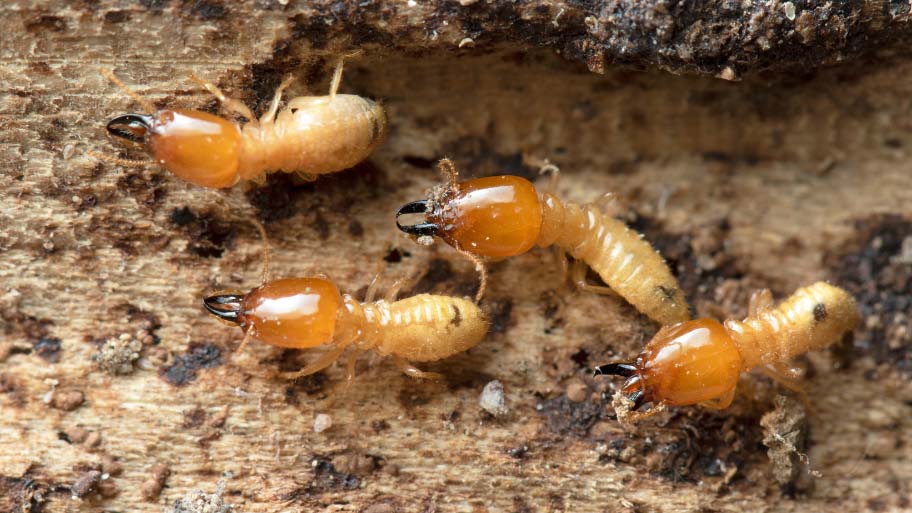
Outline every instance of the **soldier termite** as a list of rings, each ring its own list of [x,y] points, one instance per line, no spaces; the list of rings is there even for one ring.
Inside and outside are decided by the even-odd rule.
[[[440,379],[440,374],[418,370],[411,362],[430,362],[446,358],[467,350],[481,342],[487,331],[488,323],[479,306],[469,299],[441,295],[421,294],[396,301],[402,282],[394,284],[383,299],[375,300],[377,279],[368,288],[364,303],[347,294],[341,294],[335,284],[325,277],[288,278],[269,281],[268,276],[268,257],[264,261],[263,284],[246,294],[222,293],[206,297],[203,302],[206,309],[218,318],[237,325],[246,332],[239,353],[251,338],[277,347],[302,349],[327,346],[328,350],[315,361],[301,370],[282,374],[285,378],[292,379],[316,373],[332,364],[347,350],[351,350],[347,359],[347,380],[353,380],[356,357],[371,349],[382,356],[391,356],[399,369],[413,378]],[[258,225],[265,242],[265,230]]]
[[[397,226],[406,233],[422,238],[439,237],[459,251],[480,257],[502,258],[522,254],[534,246],[545,247],[553,245],[573,256],[577,262],[572,271],[574,281],[582,289],[600,293],[616,292],[640,311],[661,324],[672,324],[689,319],[689,309],[683,292],[661,255],[639,234],[620,221],[604,214],[594,205],[579,205],[561,201],[551,193],[539,193],[529,180],[515,176],[494,176],[457,183],[455,167],[449,159],[442,159],[440,168],[449,178],[446,184],[435,188],[428,199],[409,203],[397,211]],[[588,284],[585,279],[585,263],[589,265],[609,287],[601,287]],[[413,225],[400,225],[399,217],[406,214],[425,214],[425,222]]]
[[[753,293],[750,301],[748,317],[742,321],[728,320],[721,324],[716,320],[703,318],[663,327],[647,345],[633,363],[614,362],[597,368],[596,375],[620,375],[628,378],[621,391],[633,402],[633,411],[645,404],[676,406],[700,404],[717,409],[727,408],[732,401],[740,372],[758,368],[789,388],[799,388],[790,384],[785,368],[792,358],[809,351],[823,348],[840,339],[843,334],[854,329],[859,319],[858,307],[854,299],[843,289],[821,282],[797,290],[790,298],[773,309],[771,292],[767,289]]]
[[[114,118],[107,123],[108,133],[125,144],[142,146],[152,154],[154,160],[182,179],[204,187],[227,188],[243,180],[263,181],[266,173],[275,171],[294,172],[309,180],[321,174],[333,173],[353,166],[367,157],[381,143],[386,131],[387,119],[383,107],[372,100],[354,95],[336,94],[341,79],[343,64],[341,59],[336,67],[328,95],[295,97],[279,112],[281,97],[293,78],[286,76],[277,89],[268,111],[259,119],[240,101],[228,98],[214,85],[203,81],[191,74],[190,78],[212,93],[228,111],[248,120],[242,124],[200,111],[178,109],[158,110],[148,101],[130,90],[107,69],[100,70],[106,77],[143,106],[146,114],[126,114]],[[93,156],[122,165],[141,166],[148,162],[115,158],[91,152]]]

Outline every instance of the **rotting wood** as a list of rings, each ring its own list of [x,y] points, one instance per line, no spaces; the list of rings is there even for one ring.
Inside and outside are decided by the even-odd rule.
[[[247,4],[145,0],[135,2],[21,3],[0,6],[0,320],[0,511],[141,511],[200,505],[243,511],[798,511],[907,509],[912,471],[909,302],[910,176],[912,65],[902,50],[908,38],[908,3],[834,2],[813,7],[791,2],[636,2],[414,2],[259,2]],[[293,370],[308,357],[253,344],[234,364],[227,361],[239,334],[207,318],[198,301],[214,289],[254,287],[259,277],[261,245],[249,217],[264,219],[273,242],[273,276],[328,272],[346,292],[363,290],[383,262],[386,283],[428,269],[417,290],[470,293],[476,281],[470,265],[445,248],[422,249],[399,236],[391,219],[396,208],[439,181],[432,163],[447,154],[467,176],[507,172],[535,177],[522,152],[562,166],[561,196],[585,202],[610,189],[622,198],[622,213],[666,254],[701,315],[740,316],[752,289],[769,286],[779,297],[818,279],[834,279],[860,296],[866,323],[841,350],[808,356],[807,389],[818,411],[808,417],[807,457],[820,476],[811,487],[779,487],[762,443],[761,416],[774,409],[769,382],[751,375],[731,410],[670,409],[663,425],[626,432],[611,416],[607,381],[590,379],[587,367],[636,353],[657,328],[618,300],[558,290],[554,259],[542,251],[493,265],[488,300],[493,332],[476,350],[430,367],[449,376],[447,384],[415,383],[384,361],[363,361],[355,385],[344,390],[339,368],[292,384],[257,377],[264,368]],[[298,75],[291,94],[326,90],[333,55],[351,47],[366,50],[347,67],[341,90],[383,100],[390,111],[391,136],[368,164],[306,185],[277,175],[264,187],[209,192],[180,182],[155,167],[139,170],[106,165],[85,156],[84,150],[118,152],[103,132],[106,118],[138,107],[93,70],[103,63],[158,105],[217,108],[186,76],[193,71],[262,111],[285,72]],[[477,404],[484,385],[501,381],[509,413],[495,419]],[[171,470],[160,493],[147,502],[143,489],[159,463]],[[635,66],[738,78],[741,83],[630,70]],[[112,354],[108,341],[140,341],[140,359]],[[74,500],[72,489],[97,472],[96,492]],[[317,435],[312,429],[316,414],[330,415],[333,426]],[[845,60],[839,68],[811,69]]]

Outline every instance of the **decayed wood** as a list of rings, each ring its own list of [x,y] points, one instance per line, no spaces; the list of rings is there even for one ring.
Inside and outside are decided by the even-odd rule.
[[[254,2],[243,6],[206,1],[12,3],[0,6],[0,320],[0,511],[203,511],[314,511],[899,511],[908,508],[912,450],[909,321],[912,178],[909,160],[912,63],[893,50],[869,60],[877,48],[900,49],[908,34],[908,4],[839,1],[811,7],[800,3],[485,2]],[[752,289],[769,286],[780,296],[821,278],[848,286],[862,300],[865,323],[842,349],[808,356],[806,386],[815,410],[799,421],[774,408],[775,390],[762,377],[746,376],[734,407],[721,413],[687,407],[669,412],[662,422],[626,431],[612,417],[609,382],[590,378],[587,367],[636,353],[657,327],[617,300],[559,289],[552,255],[538,251],[491,266],[491,335],[477,349],[427,368],[447,374],[447,383],[421,383],[402,376],[388,362],[364,360],[355,384],[345,389],[339,368],[293,384],[263,375],[296,368],[313,355],[286,353],[256,344],[230,365],[227,361],[241,334],[206,317],[199,300],[212,290],[253,288],[259,278],[262,245],[249,219],[263,219],[273,241],[273,276],[327,272],[345,292],[360,293],[382,265],[386,282],[428,270],[416,290],[465,295],[476,286],[472,266],[446,248],[419,248],[396,232],[391,213],[440,180],[431,164],[446,154],[469,176],[505,172],[537,176],[524,157],[549,158],[563,169],[558,195],[581,202],[613,190],[621,199],[619,212],[666,254],[700,315],[743,315]],[[157,168],[127,169],[100,163],[84,151],[120,152],[103,133],[107,117],[138,108],[94,70],[104,64],[158,105],[217,109],[214,101],[185,78],[191,70],[261,110],[285,72],[299,76],[290,93],[326,90],[333,57],[356,47],[366,51],[348,64],[341,89],[382,100],[390,111],[391,136],[368,163],[309,184],[274,175],[265,187],[210,192],[178,181]],[[805,453],[817,477],[777,483],[801,457],[770,463],[763,441],[778,437]],[[483,387],[496,378],[503,383],[509,412],[494,418],[477,404]],[[746,79],[741,83],[615,68],[613,62]],[[803,75],[752,76],[752,71],[798,69]],[[866,55],[836,68],[811,71],[810,66]],[[331,418],[330,428],[315,433],[315,417]]]

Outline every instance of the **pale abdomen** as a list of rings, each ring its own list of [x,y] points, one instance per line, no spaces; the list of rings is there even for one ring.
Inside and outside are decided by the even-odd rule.
[[[415,296],[390,303],[382,301],[364,305],[366,322],[378,338],[376,349],[379,354],[397,356],[410,361],[422,362],[439,360],[462,352],[481,342],[487,330],[487,323],[481,310],[474,302],[463,298],[425,294]]]
[[[555,242],[565,248],[573,257],[586,263],[597,273],[606,284],[641,312],[663,325],[670,325],[690,319],[689,310],[684,293],[662,257],[641,235],[614,218],[602,214],[596,207],[565,204],[562,234]]]
[[[745,370],[764,364],[786,362],[798,355],[808,351],[821,349],[841,339],[843,334],[854,329],[859,319],[857,303],[846,291],[823,282],[819,282],[798,290],[776,308],[763,311],[742,321],[728,320],[724,325],[741,352]]]
[[[287,107],[279,113],[275,121],[258,127],[248,123],[243,129],[244,140],[240,172],[242,179],[250,179],[267,172],[281,171],[315,175],[337,172],[351,167],[368,157],[384,137],[387,123],[385,112],[381,106],[374,101],[359,96],[339,94],[332,98],[328,96],[300,97],[290,100]]]

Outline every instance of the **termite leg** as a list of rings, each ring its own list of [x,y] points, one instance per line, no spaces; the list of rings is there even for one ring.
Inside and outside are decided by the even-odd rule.
[[[595,206],[604,214],[612,217],[616,217],[621,213],[619,204],[616,193],[609,192],[604,194],[594,202]]]
[[[569,261],[565,249],[562,248],[555,245],[553,253],[555,257],[559,270],[559,279],[557,288],[560,289],[566,284],[569,273]]]
[[[377,291],[379,287],[379,280],[382,273],[378,272],[371,281],[368,286],[365,294],[364,301],[365,303],[369,303],[374,301],[376,296]]]
[[[758,290],[752,293],[749,301],[748,312],[749,317],[754,318],[764,311],[773,307],[773,299],[771,291],[767,287],[767,289]]]
[[[268,111],[260,118],[259,122],[261,125],[269,123],[273,121],[278,110],[282,95],[285,89],[290,85],[294,78],[291,74],[287,74],[276,90],[272,102]]]
[[[560,169],[545,158],[539,170],[539,174],[542,175],[548,173],[550,176],[548,192],[552,194],[556,194],[559,182],[560,174]]]
[[[734,398],[735,394],[735,388],[733,388],[724,395],[720,397],[713,400],[701,402],[701,406],[711,409],[718,410],[722,410],[728,408],[731,404]]]
[[[776,383],[786,389],[796,394],[804,405],[807,411],[813,411],[813,407],[807,393],[798,381],[794,373],[795,371],[784,364],[767,364],[758,368],[760,372],[771,379]]]
[[[394,282],[393,284],[385,296],[385,301],[392,302],[398,298],[398,294],[403,290],[413,290],[421,280],[428,272],[427,267],[423,270],[410,278],[402,278]]]
[[[391,302],[395,301],[399,293],[403,288],[410,280],[404,279],[397,279],[392,285],[385,295],[384,300],[387,302]]]
[[[344,63],[345,59],[357,56],[361,54],[361,50],[358,50],[340,57],[336,65],[330,87],[329,95],[330,99],[334,99],[340,84],[343,71]]]
[[[445,377],[439,373],[422,371],[407,361],[401,358],[395,357],[394,362],[401,372],[413,378],[418,379],[441,380]]]
[[[344,61],[345,57],[341,57],[337,63],[334,71],[330,87],[329,95],[331,100],[334,99],[340,84],[344,65]]]
[[[318,177],[317,175],[303,171],[296,171],[295,173],[302,181],[307,182],[311,182],[315,181]]]
[[[348,356],[346,362],[346,382],[347,386],[351,384],[354,380],[355,376],[355,369],[358,357],[365,351],[359,350],[352,350]]]
[[[587,292],[591,292],[603,295],[618,295],[615,291],[609,287],[605,286],[592,285],[586,281],[586,275],[589,267],[583,261],[575,260],[570,269],[571,279],[578,289]]]
[[[249,178],[249,181],[259,187],[265,185],[267,181],[267,173],[261,173],[256,175]]]
[[[189,76],[191,80],[207,90],[216,97],[225,109],[245,118],[251,123],[256,124],[257,119],[246,105],[238,100],[227,97],[216,85],[202,80],[198,76],[191,72]]]
[[[285,379],[295,379],[316,373],[328,367],[337,360],[346,349],[347,345],[339,345],[334,347],[319,358],[314,362],[298,371],[279,373],[279,376]]]

